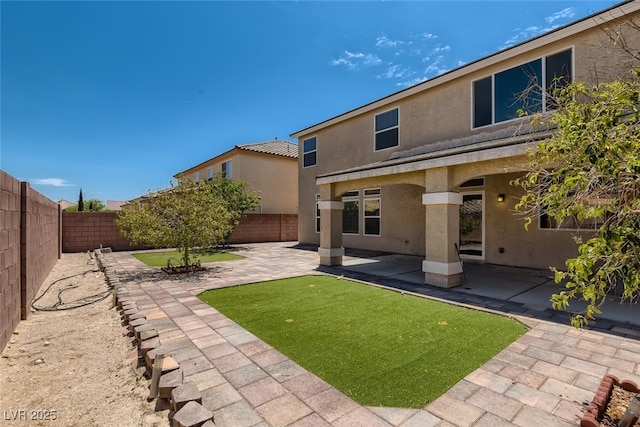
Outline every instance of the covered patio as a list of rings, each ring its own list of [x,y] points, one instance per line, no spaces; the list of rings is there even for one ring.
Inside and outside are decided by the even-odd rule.
[[[551,305],[550,296],[562,290],[562,286],[554,283],[552,270],[523,268],[477,263],[467,261],[461,262],[462,276],[460,285],[449,289],[424,284],[424,273],[422,269],[423,257],[346,248],[342,266],[319,267],[320,270],[329,269],[335,273],[354,279],[362,280],[397,289],[402,292],[410,292],[455,302],[492,309],[517,315],[525,315],[567,324],[569,313],[554,310]],[[627,302],[622,304],[616,297],[612,296],[607,299],[602,308],[603,313],[589,327],[595,329],[610,330],[612,323],[619,324],[640,325],[640,311],[637,306]],[[575,300],[569,308],[578,311],[583,308],[584,304]]]

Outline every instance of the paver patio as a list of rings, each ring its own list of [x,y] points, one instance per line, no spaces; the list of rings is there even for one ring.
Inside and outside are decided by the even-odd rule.
[[[525,316],[516,316],[531,327],[530,331],[421,410],[412,409],[363,407],[198,299],[197,295],[205,290],[308,274],[319,274],[317,252],[297,248],[292,242],[242,245],[237,252],[247,259],[216,264],[214,275],[202,280],[176,277],[157,279],[145,265],[126,252],[103,254],[106,263],[120,278],[149,322],[158,332],[162,348],[179,362],[186,381],[193,380],[202,394],[202,406],[213,413],[216,426],[402,426],[571,426],[578,425],[584,407],[593,397],[603,375],[608,373],[640,383],[640,341],[630,337],[590,330],[577,330],[569,326]],[[475,298],[471,301],[457,301],[464,304],[483,302]],[[629,330],[628,325],[616,329],[612,331]],[[339,275],[340,270],[322,269]]]

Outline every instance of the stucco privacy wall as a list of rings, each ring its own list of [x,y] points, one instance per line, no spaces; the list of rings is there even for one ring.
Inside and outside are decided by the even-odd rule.
[[[144,246],[131,246],[129,240],[121,236],[115,223],[117,212],[62,212],[62,251],[66,253],[87,251],[103,247],[109,247],[115,251],[142,249]],[[236,228],[230,239],[230,243],[247,243],[277,241],[292,241],[297,240],[297,214],[248,214]]]
[[[298,218],[297,214],[250,214],[243,218],[240,222],[229,239],[229,243],[252,243],[263,242],[286,241],[297,241]]]
[[[60,257],[60,214],[59,205],[31,188],[28,183],[19,181],[3,171],[0,171],[0,303],[2,307],[0,318],[0,351],[4,348],[20,320],[26,319],[30,311],[30,305],[44,280]]]
[[[62,251],[66,253],[80,252],[97,249],[101,247],[109,247],[115,251],[132,250],[145,248],[142,246],[132,246],[129,240],[121,236],[115,223],[117,212],[62,212]]]

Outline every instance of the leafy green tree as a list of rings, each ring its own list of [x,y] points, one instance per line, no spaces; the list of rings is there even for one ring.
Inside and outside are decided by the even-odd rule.
[[[80,189],[79,194],[77,206],[77,211],[80,212],[84,211],[84,205],[82,189]]]
[[[88,210],[93,212],[97,212],[102,211],[105,209],[105,204],[101,201],[97,199],[89,199],[84,203],[86,204],[88,203],[89,208]]]
[[[182,252],[184,266],[190,265],[190,255],[194,248],[216,245],[228,235],[233,225],[233,215],[224,199],[215,191],[213,186],[203,182],[196,182],[192,180],[186,180],[169,189],[152,193],[142,200],[127,207],[118,213],[116,221],[122,235],[130,239],[133,244],[141,244],[156,247],[174,247]]]
[[[231,215],[230,223],[232,226],[229,231],[228,235],[224,236],[223,242],[227,240],[245,213],[254,210],[259,206],[260,200],[260,196],[248,189],[247,181],[227,179],[222,173],[220,173],[207,183],[213,188],[214,193],[224,200],[227,208]]]
[[[103,211],[105,208],[105,204],[101,201],[97,199],[89,199],[83,202],[83,206],[88,205],[88,212],[94,212]],[[78,205],[74,205],[68,207],[63,210],[69,212],[78,212]],[[84,206],[82,211],[85,211]]]
[[[619,293],[622,301],[637,301],[640,291],[640,133],[639,120],[640,82],[637,71],[631,79],[620,79],[591,86],[581,82],[575,82],[554,91],[555,112],[548,116],[540,115],[533,118],[533,125],[554,128],[552,136],[540,142],[529,152],[530,170],[524,177],[513,182],[526,190],[516,208],[525,213],[527,226],[540,215],[548,215],[559,224],[568,219],[598,224],[590,238],[574,237],[579,255],[566,261],[566,272],[555,269],[555,282],[565,284],[564,290],[551,297],[553,308],[567,310],[572,299],[580,298],[587,302],[586,310],[572,315],[572,325],[582,327],[601,313],[600,308],[609,294]]]

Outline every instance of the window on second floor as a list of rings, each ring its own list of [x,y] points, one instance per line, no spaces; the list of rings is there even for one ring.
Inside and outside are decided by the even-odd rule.
[[[222,164],[222,175],[226,178],[231,179],[232,177],[232,162],[233,161],[229,160],[223,163]]]
[[[399,145],[399,112],[398,108],[397,108],[375,115],[375,151],[391,148]]]
[[[212,180],[214,175],[213,167],[208,167],[207,170],[207,180]]]
[[[573,68],[572,63],[572,48],[567,50],[528,62],[473,82],[473,127],[475,128],[518,118],[520,110],[530,113],[553,110],[552,100],[545,95],[552,93],[555,88],[568,84],[572,81]]]
[[[317,141],[316,137],[312,137],[303,141],[303,167],[308,167],[316,165],[317,161]]]
[[[199,172],[195,172],[194,175],[194,179],[197,183],[200,179],[200,175]]]

